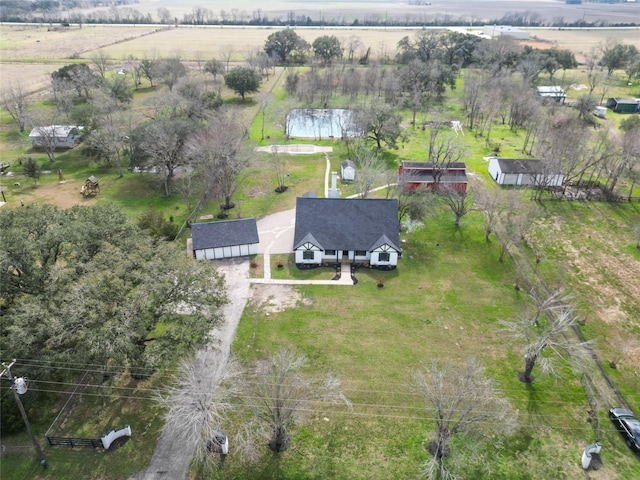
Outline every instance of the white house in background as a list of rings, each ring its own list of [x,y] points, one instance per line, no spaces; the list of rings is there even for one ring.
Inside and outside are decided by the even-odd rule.
[[[559,103],[564,103],[566,99],[566,94],[562,87],[558,86],[538,86],[537,91],[538,95],[544,99],[547,99],[555,101]]]
[[[199,260],[210,260],[253,255],[257,254],[257,249],[259,241],[256,220],[252,218],[223,221],[198,223],[192,224],[192,242],[193,256]]]
[[[341,175],[342,181],[354,181],[356,173],[356,167],[355,163],[351,160],[345,160],[341,162]]]
[[[383,269],[395,269],[401,252],[399,235],[398,204],[396,199],[354,199],[298,197],[296,203],[296,216],[293,248],[297,267],[303,269],[346,262],[362,266]]]
[[[61,125],[53,125],[49,126],[37,126],[33,128],[29,135],[32,143],[32,147],[37,148],[47,148],[51,147],[60,148],[72,148],[80,142],[81,132],[84,128],[83,126]]]
[[[530,33],[527,31],[516,27],[505,25],[485,25],[483,29],[483,33],[485,37],[494,38],[500,36],[509,36],[513,37],[517,39],[525,40],[530,38]]]
[[[492,157],[489,161],[488,171],[492,178],[500,185],[521,186],[542,186],[547,187],[558,186],[562,186],[564,179],[564,175],[558,172],[547,162],[541,160],[529,159],[511,159]]]

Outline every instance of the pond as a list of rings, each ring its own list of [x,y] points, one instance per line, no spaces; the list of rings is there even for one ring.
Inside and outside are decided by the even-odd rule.
[[[301,109],[292,109],[287,116],[286,127],[286,134],[291,138],[312,138],[316,139],[329,138],[341,138],[345,135],[350,136],[354,136],[350,130],[351,114],[351,110],[345,109],[323,109],[303,108]]]

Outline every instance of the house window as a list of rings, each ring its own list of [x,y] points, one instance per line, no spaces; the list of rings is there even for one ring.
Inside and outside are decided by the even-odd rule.
[[[306,260],[312,260],[316,257],[314,257],[314,252],[311,250],[306,250],[304,251],[303,252],[303,259]]]
[[[336,254],[336,250],[325,250],[325,255],[328,256],[335,256]]]
[[[390,254],[387,252],[380,252],[378,256],[379,261],[382,262],[389,262],[390,260]]]
[[[366,253],[368,252],[361,250],[356,250],[355,252],[355,256],[362,257],[366,256]]]

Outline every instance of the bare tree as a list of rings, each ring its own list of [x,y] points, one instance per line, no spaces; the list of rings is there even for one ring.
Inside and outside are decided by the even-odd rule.
[[[122,158],[128,145],[129,139],[126,128],[128,124],[121,113],[107,113],[102,116],[101,123],[98,129],[93,130],[86,139],[86,144],[89,149],[94,152],[97,157],[105,161],[108,166],[115,164],[119,178],[123,178]]]
[[[225,63],[226,72],[230,70],[229,66],[231,61],[231,59],[236,51],[236,47],[230,44],[226,44],[220,47],[220,52]]]
[[[34,145],[43,150],[47,155],[51,163],[55,161],[55,154],[58,147],[58,135],[62,134],[60,128],[57,124],[58,117],[54,114],[44,112],[34,116],[32,120],[35,125],[33,129],[37,136],[34,140]]]
[[[220,112],[210,118],[206,128],[198,131],[190,138],[187,147],[189,154],[202,168],[205,179],[204,195],[205,199],[216,198],[223,200],[222,209],[227,210],[235,206],[230,200],[239,187],[242,179],[242,174],[247,163],[247,157],[241,148],[243,140],[246,134],[246,128],[226,112]]]
[[[29,103],[27,99],[27,95],[20,83],[15,83],[10,86],[2,90],[2,93],[0,97],[1,106],[11,117],[15,121],[19,128],[20,132],[24,132],[28,117],[28,111]]]
[[[483,212],[485,220],[485,240],[488,242],[492,233],[494,232],[502,217],[507,207],[506,197],[503,190],[498,187],[489,187],[483,182],[479,181],[473,183],[474,201],[475,209]]]
[[[559,357],[569,360],[579,359],[585,355],[588,343],[574,339],[569,331],[576,327],[576,318],[572,306],[566,302],[571,299],[561,291],[556,291],[548,296],[534,297],[535,303],[535,309],[524,312],[518,320],[506,321],[501,322],[509,335],[523,343],[525,366],[524,371],[519,373],[520,380],[525,383],[530,383],[534,381],[533,370],[536,365],[545,373],[555,371],[554,358],[542,353],[549,351]]]
[[[102,79],[106,78],[106,73],[108,69],[109,63],[109,58],[107,54],[104,50],[100,49],[95,52],[90,58],[91,62],[95,68],[95,70]]]
[[[512,433],[516,424],[515,413],[509,403],[498,389],[494,380],[486,377],[484,368],[478,360],[472,357],[466,360],[465,364],[457,368],[447,363],[443,364],[434,359],[430,366],[425,366],[412,372],[409,388],[423,398],[428,417],[434,421],[436,429],[435,438],[429,442],[428,449],[432,457],[422,465],[422,476],[431,480],[455,479],[445,459],[451,455],[451,443],[453,439],[459,437],[473,440],[477,442],[486,437]]]
[[[459,227],[460,220],[468,213],[472,210],[473,204],[473,198],[465,191],[457,191],[452,185],[443,185],[439,187],[437,194],[441,201],[451,209],[455,216],[454,225]]]
[[[311,402],[318,401],[328,402],[334,404],[343,403],[351,408],[351,404],[340,389],[341,381],[330,373],[324,376],[314,376],[304,372],[307,362],[304,356],[284,347],[280,347],[270,360],[268,371],[257,373],[248,383],[250,393],[246,398],[255,415],[256,426],[264,431],[269,437],[268,447],[275,453],[287,450],[290,445],[289,430],[298,422],[302,420],[304,411],[309,409]]]
[[[366,145],[362,145],[354,150],[354,160],[357,167],[357,174],[354,181],[354,185],[361,198],[367,198],[372,189],[384,183],[385,164],[383,160],[378,157],[377,153],[366,147]]]
[[[272,148],[271,164],[273,168],[276,175],[277,185],[275,190],[277,193],[281,193],[285,192],[288,188],[286,184],[287,172],[287,153],[282,154],[278,151],[275,145]]]
[[[199,355],[194,359],[184,360],[174,383],[166,387],[155,399],[167,411],[166,420],[163,430],[181,444],[188,445],[194,449],[196,461],[202,463],[205,469],[215,468],[214,457],[210,454],[219,447],[220,435],[229,413],[234,410],[233,399],[241,393],[242,383],[241,378],[243,373],[240,366],[233,358],[225,362],[218,350]],[[209,373],[203,375],[205,368]]]
[[[526,240],[527,233],[533,224],[533,220],[539,215],[539,208],[533,202],[524,202],[521,198],[520,192],[516,190],[510,190],[507,195],[505,213],[496,232],[499,239],[501,248],[498,260],[501,264],[504,260],[504,255],[507,253],[510,246],[519,244],[521,242]]]
[[[194,123],[181,119],[160,119],[143,125],[134,132],[131,144],[132,164],[156,171],[162,174],[164,188],[166,197],[171,196],[171,184],[177,167],[186,163],[187,159],[184,146],[187,138],[195,128]]]
[[[157,61],[155,66],[157,74],[167,86],[171,92],[173,88],[180,78],[186,75],[186,68],[179,57],[172,57]]]
[[[598,55],[596,50],[592,50],[588,55],[585,55],[585,64],[587,76],[587,81],[589,88],[589,94],[593,94],[593,93],[596,88],[604,78],[604,73],[601,68],[599,64],[601,59]]]
[[[429,144],[427,154],[428,161],[432,163],[433,169],[434,187],[434,191],[440,190],[442,177],[452,166],[463,158],[464,153],[464,149],[463,145],[455,135],[451,133],[451,129],[447,126],[439,126],[430,129],[429,140]]]
[[[349,63],[353,62],[355,53],[364,46],[363,45],[359,37],[354,35],[350,35],[347,40],[343,42],[347,54],[347,58]]]

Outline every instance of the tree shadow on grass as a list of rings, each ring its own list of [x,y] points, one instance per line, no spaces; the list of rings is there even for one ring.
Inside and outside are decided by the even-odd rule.
[[[541,410],[540,406],[541,400],[539,391],[533,383],[526,383],[525,386],[527,393],[527,408],[529,424],[532,425],[539,425],[541,422]]]

